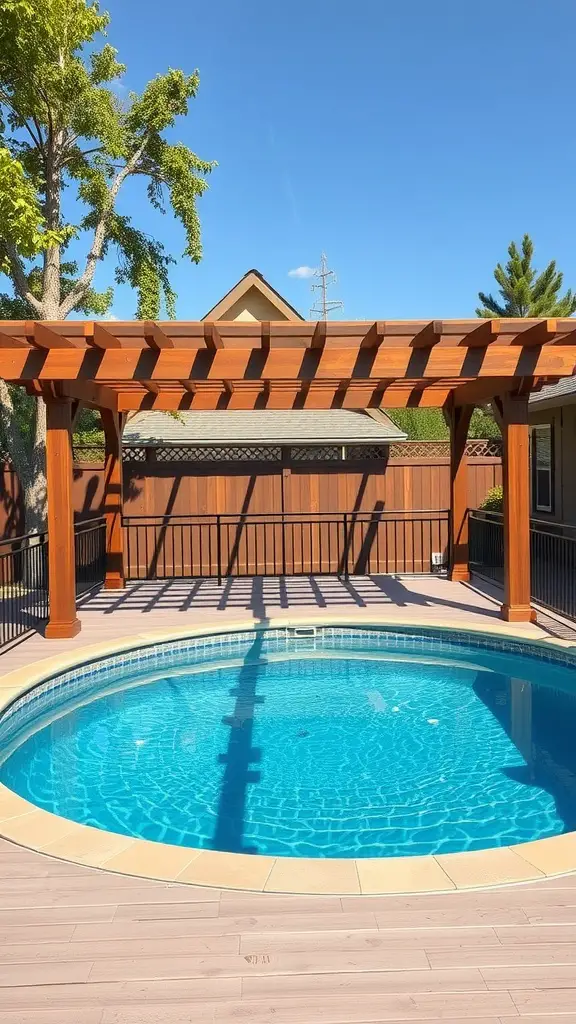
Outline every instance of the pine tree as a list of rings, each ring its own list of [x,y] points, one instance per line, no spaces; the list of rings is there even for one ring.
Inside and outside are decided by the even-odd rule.
[[[479,292],[479,297],[483,305],[476,310],[477,316],[487,318],[500,317],[504,318],[527,317],[570,317],[576,310],[576,295],[569,289],[562,297],[559,293],[562,287],[563,275],[556,267],[556,263],[553,259],[543,272],[539,274],[532,264],[534,247],[530,236],[526,234],[523,238],[520,252],[514,241],[508,248],[509,259],[504,268],[499,262],[493,274],[500,290],[501,300],[496,299],[490,294]]]

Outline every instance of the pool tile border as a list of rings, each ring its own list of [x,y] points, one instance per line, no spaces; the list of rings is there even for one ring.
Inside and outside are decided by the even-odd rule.
[[[509,847],[474,852],[420,857],[334,860],[257,856],[188,849],[136,839],[78,824],[41,809],[0,785],[0,835],[22,846],[59,859],[137,877],[227,889],[302,894],[366,895],[457,891],[531,881],[576,871],[576,832]],[[0,713],[39,685],[73,669],[75,677],[88,676],[95,660],[126,654],[126,662],[142,659],[128,654],[136,645],[147,654],[158,645],[202,638],[217,647],[216,636],[271,629],[316,626],[361,629],[437,630],[446,633],[448,642],[482,646],[483,640],[504,650],[515,649],[518,641],[528,644],[531,653],[546,660],[576,662],[576,644],[544,635],[537,627],[498,623],[485,624],[472,622],[455,630],[443,615],[438,618],[419,616],[410,608],[410,622],[389,614],[372,612],[360,623],[346,614],[300,615],[275,615],[261,623],[245,618],[203,624],[200,628],[161,629],[129,635],[117,641],[94,644],[16,670],[0,677]],[[30,700],[39,700],[39,694],[30,695]]]

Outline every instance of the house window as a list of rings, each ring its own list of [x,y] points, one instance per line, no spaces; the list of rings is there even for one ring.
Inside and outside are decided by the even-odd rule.
[[[532,474],[532,503],[535,511],[552,512],[554,503],[553,470],[553,433],[551,424],[542,424],[532,428],[531,434]]]

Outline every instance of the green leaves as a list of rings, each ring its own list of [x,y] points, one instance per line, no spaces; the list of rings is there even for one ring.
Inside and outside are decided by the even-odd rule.
[[[127,129],[137,136],[159,133],[172,126],[177,116],[185,116],[188,111],[188,100],[195,97],[199,84],[199,75],[196,70],[191,76],[185,76],[182,71],[170,69],[166,74],[156,76],[145,88],[141,95],[131,94],[131,105],[126,118]]]
[[[45,222],[37,195],[20,162],[13,157],[7,148],[0,149],[0,250],[7,245],[16,248],[21,255],[28,258],[33,257],[48,245],[58,241],[60,236],[56,233],[50,233],[45,231]],[[9,273],[10,269],[4,260],[0,265],[2,270]]]
[[[203,160],[181,142],[169,143],[163,135],[174,128],[178,118],[186,116],[200,84],[197,70],[189,75],[174,68],[153,78],[140,94],[131,93],[121,101],[116,84],[126,72],[110,42],[98,48],[96,39],[108,27],[109,16],[88,0],[0,0],[0,147],[0,267],[11,274],[18,298],[34,307],[35,314],[64,317],[74,310],[105,310],[112,298],[94,292],[92,284],[98,263],[115,248],[118,254],[116,281],[130,284],[138,292],[137,313],[148,318],[158,315],[163,305],[170,316],[175,314],[175,299],[167,272],[173,260],[160,243],[116,212],[118,197],[129,177],[146,177],[149,202],[161,210],[171,209],[184,230],[183,254],[195,263],[202,257],[197,201],[207,189],[206,177],[215,164]],[[86,239],[86,261],[74,279],[58,270],[64,248],[72,236]],[[45,268],[31,292],[23,262],[41,253]],[[68,221],[64,202],[76,194],[86,210],[78,228]],[[15,249],[15,259],[5,260],[8,245]]]
[[[495,299],[492,294],[478,293],[483,306],[476,310],[477,315],[483,317],[570,317],[576,310],[576,295],[570,290],[563,296],[559,295],[563,281],[563,274],[557,270],[555,261],[551,261],[540,275],[532,265],[534,246],[529,236],[525,235],[522,241],[521,253],[513,241],[508,248],[509,259],[505,267],[498,263],[493,274],[500,290],[501,300]]]
[[[175,317],[175,294],[170,286],[168,268],[175,260],[166,253],[161,243],[150,238],[131,224],[130,218],[113,214],[109,228],[109,241],[117,246],[118,262],[116,273],[117,283],[129,283],[137,292],[138,297],[136,315],[138,319],[159,319],[163,303],[169,318]]]

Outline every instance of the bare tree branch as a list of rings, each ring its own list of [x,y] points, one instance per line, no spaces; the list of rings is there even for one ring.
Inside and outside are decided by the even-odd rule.
[[[4,248],[7,256],[10,263],[14,285],[19,296],[41,315],[43,310],[41,301],[36,298],[29,289],[28,283],[22,262],[14,245],[5,241]]]
[[[82,300],[90,287],[95,273],[97,263],[101,257],[106,237],[106,229],[114,208],[114,204],[120,189],[127,176],[133,173],[148,141],[147,136],[123,168],[119,172],[110,186],[106,205],[95,228],[92,245],[88,254],[84,271],[68,295],[61,304],[59,317],[64,318],[70,313],[77,303]]]

